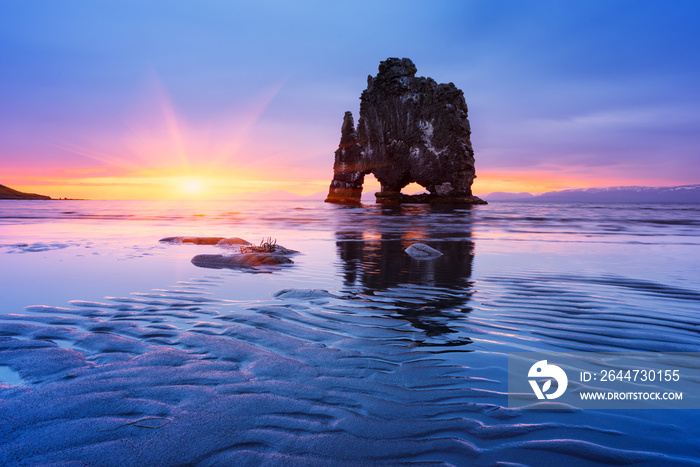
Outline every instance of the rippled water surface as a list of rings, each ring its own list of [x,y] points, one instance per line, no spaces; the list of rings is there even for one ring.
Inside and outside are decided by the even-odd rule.
[[[12,201],[0,203],[0,284],[0,465],[82,462],[88,465],[606,465],[700,465],[700,430],[694,410],[540,410],[507,408],[507,354],[516,351],[637,351],[700,352],[700,205],[546,205],[503,203],[465,208],[363,206],[343,207],[316,202],[242,203],[238,202]],[[194,266],[194,255],[228,253],[217,245],[169,244],[157,241],[168,236],[240,237],[257,244],[267,236],[298,252],[291,263],[272,269],[208,269]],[[415,242],[426,243],[444,254],[431,262],[414,260],[403,251]]]

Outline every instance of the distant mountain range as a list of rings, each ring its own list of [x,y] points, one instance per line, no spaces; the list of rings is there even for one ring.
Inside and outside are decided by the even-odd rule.
[[[50,200],[51,198],[47,196],[37,194],[25,193],[15,190],[3,185],[0,185],[0,199],[23,200]]]
[[[535,194],[523,192],[516,193],[502,192],[496,192],[479,195],[482,199],[492,202],[504,201],[533,202],[602,203],[700,203],[700,184],[669,187],[651,187],[627,186],[600,188],[573,189]]]

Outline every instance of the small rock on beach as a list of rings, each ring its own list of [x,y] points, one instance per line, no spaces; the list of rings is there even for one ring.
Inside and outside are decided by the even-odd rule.
[[[408,254],[413,258],[419,260],[428,260],[436,258],[443,256],[443,253],[427,245],[420,243],[415,243],[408,247],[405,251]]]

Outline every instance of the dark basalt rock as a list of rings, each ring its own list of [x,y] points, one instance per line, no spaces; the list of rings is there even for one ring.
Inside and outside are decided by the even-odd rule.
[[[165,237],[159,240],[161,243],[179,244],[212,245],[225,249],[229,254],[225,255],[219,254],[203,254],[193,257],[191,261],[197,267],[216,269],[239,269],[254,272],[272,272],[279,269],[282,265],[295,263],[290,257],[300,252],[279,245],[274,241],[262,242],[260,246],[256,246],[244,239],[237,237],[208,237],[188,236]]]
[[[193,257],[191,261],[195,266],[214,269],[241,269],[266,270],[270,267],[278,266],[282,264],[292,264],[293,262],[290,258],[282,254],[274,253],[242,253],[233,255],[220,255],[204,254]]]
[[[368,77],[368,86],[361,96],[360,117],[356,131],[351,113],[346,111],[342,127],[340,145],[335,154],[334,175],[326,202],[359,204],[365,175],[372,173],[381,184],[381,192],[401,195],[392,197],[377,196],[378,202],[417,202],[475,204],[486,204],[472,195],[471,186],[475,177],[474,155],[470,140],[471,131],[467,117],[468,109],[462,92],[453,83],[439,84],[430,78],[416,77],[416,68],[410,59],[390,58],[380,63],[377,77]],[[421,185],[430,192],[421,198],[406,198],[399,191],[413,181]]]
[[[216,245],[225,240],[225,237],[187,237],[182,236],[178,237],[168,237],[160,239],[159,242],[165,243],[178,244],[188,244],[207,245]]]
[[[335,151],[334,173],[334,177],[331,184],[327,202],[349,203],[359,203],[361,196],[365,173],[362,166],[362,154],[354,124],[352,112],[345,112],[343,123],[341,129],[341,138],[338,150]]]
[[[231,238],[226,238],[218,242],[217,245],[225,247],[228,246],[238,246],[238,247],[242,246],[251,245],[251,243],[244,239],[237,237],[229,237]]]
[[[435,195],[428,193],[423,193],[411,195],[405,194],[398,192],[376,192],[375,196],[378,203],[387,204],[434,204],[473,205],[484,205],[489,203],[476,196],[458,196],[454,197]]]

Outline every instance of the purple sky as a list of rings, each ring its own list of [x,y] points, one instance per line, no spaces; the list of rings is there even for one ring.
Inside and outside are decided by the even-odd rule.
[[[245,191],[281,189],[306,194],[327,190],[344,110],[357,111],[368,74],[376,74],[379,61],[391,57],[411,57],[420,75],[455,84],[466,93],[478,174],[475,191],[538,191],[589,186],[632,185],[674,185],[700,183],[700,27],[700,1],[433,1],[273,2],[71,1],[3,2],[0,16],[0,183],[20,189],[36,191],[58,197],[176,197],[186,192],[209,196]]]

